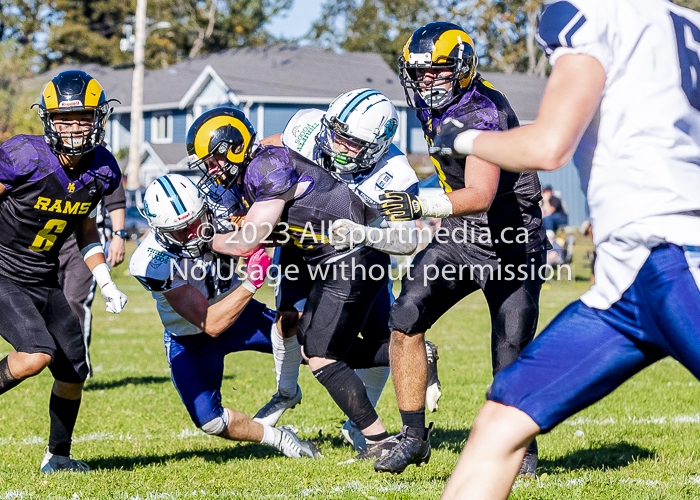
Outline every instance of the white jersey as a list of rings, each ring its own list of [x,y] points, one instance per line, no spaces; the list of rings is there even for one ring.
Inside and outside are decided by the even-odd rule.
[[[700,185],[700,89],[697,84],[700,73],[700,14],[674,5],[666,0],[570,0],[554,2],[547,6],[538,29],[538,38],[554,66],[559,57],[569,54],[582,54],[596,58],[605,70],[607,78],[598,112],[585,132],[574,156],[574,162],[581,174],[582,187],[586,190],[595,240],[599,255],[596,267],[596,286],[582,298],[589,306],[604,309],[617,300],[632,283],[653,246],[664,241],[680,245],[700,245],[700,211]]]
[[[342,180],[368,205],[372,206],[379,203],[379,195],[388,190],[397,191],[406,191],[416,195],[418,191],[418,178],[406,157],[393,143],[388,150],[368,173],[360,175],[345,174],[336,176]],[[285,146],[314,161],[319,161],[319,155],[316,145],[316,138],[321,128],[321,120],[324,115],[323,111],[316,109],[305,109],[297,112],[289,121],[282,135],[282,141]]]
[[[201,258],[191,259],[183,258],[170,253],[158,242],[152,230],[136,249],[130,260],[129,271],[151,293],[157,304],[157,310],[164,327],[170,334],[178,336],[192,335],[201,333],[201,329],[192,324],[175,312],[165,298],[164,293],[187,284],[191,285],[210,300],[230,289],[239,279],[235,271],[237,258],[220,257],[216,259],[211,253],[205,253]]]

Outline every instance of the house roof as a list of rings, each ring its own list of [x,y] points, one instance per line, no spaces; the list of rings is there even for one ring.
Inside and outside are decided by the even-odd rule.
[[[270,101],[295,103],[328,102],[341,93],[355,88],[370,87],[383,93],[398,105],[404,102],[404,92],[395,73],[378,53],[346,53],[340,54],[315,47],[300,47],[293,45],[275,45],[269,46],[228,50],[181,61],[167,68],[146,71],[144,77],[144,108],[148,109],[181,107],[183,99],[197,79],[209,65],[240,101]],[[483,73],[484,77],[507,95],[520,119],[524,121],[534,120],[544,88],[546,80],[519,74]],[[131,101],[132,69],[117,69],[90,64],[78,66],[100,81],[107,92],[107,97],[121,100],[120,110],[128,111]],[[56,68],[51,76],[61,71],[79,67],[73,65]],[[48,77],[42,74],[41,79],[45,81]]]
[[[187,152],[184,144],[180,143],[160,144],[149,143],[152,150],[162,161],[166,165],[175,165],[182,161],[184,166],[186,167],[186,162]]]

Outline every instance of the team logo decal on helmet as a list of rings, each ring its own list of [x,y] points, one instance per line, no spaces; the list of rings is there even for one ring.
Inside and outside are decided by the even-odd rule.
[[[113,100],[107,101],[104,91],[98,81],[83,71],[70,70],[62,72],[51,80],[43,89],[41,103],[32,106],[38,106],[39,115],[44,127],[45,140],[54,153],[72,156],[85,154],[93,149],[103,141],[105,133],[105,125],[112,111],[109,104]],[[64,113],[86,112],[92,112],[91,122],[90,126],[79,131],[65,132],[59,132],[54,123],[54,118]]]
[[[256,135],[255,131],[243,112],[234,108],[223,107],[207,111],[194,121],[187,134],[186,143],[189,159],[189,168],[197,168],[204,174],[200,186],[210,197],[215,198],[220,187],[227,189],[232,187],[243,173],[251,160],[256,141]]]
[[[166,250],[176,255],[189,258],[199,257],[206,251],[214,233],[214,227],[211,213],[196,185],[189,178],[176,174],[168,174],[157,179],[148,187],[144,196],[144,207],[141,212],[153,229],[157,240]]]
[[[417,29],[412,35],[404,47],[403,53],[399,60],[399,78],[405,92],[408,105],[415,109],[439,109],[449,104],[461,91],[470,87],[474,79],[478,60],[475,54],[473,42],[467,33],[458,25],[446,22],[431,22]],[[438,71],[444,69],[447,76],[435,76],[429,81],[422,81],[425,70]]]
[[[358,89],[340,95],[330,105],[321,122],[321,128],[316,137],[317,156],[321,158],[321,165],[333,174],[352,174],[371,169],[389,149],[398,125],[398,115],[394,106],[388,98],[378,91],[370,89]]]

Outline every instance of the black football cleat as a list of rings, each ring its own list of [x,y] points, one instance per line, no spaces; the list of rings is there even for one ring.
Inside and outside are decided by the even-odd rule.
[[[381,441],[367,445],[365,449],[361,450],[356,457],[356,460],[376,460],[384,456],[389,453],[397,443],[397,440],[401,434],[397,434]]]
[[[518,473],[518,477],[531,478],[537,478],[538,450],[538,448],[536,440],[534,440],[528,447],[525,454]]]
[[[433,424],[431,423],[426,432],[426,438],[424,439],[416,434],[414,430],[405,426],[399,434],[394,437],[396,441],[393,447],[376,460],[374,464],[375,471],[380,472],[389,472],[397,474],[402,473],[409,465],[414,464],[419,467],[423,464],[428,464],[431,455],[430,436],[432,430]]]

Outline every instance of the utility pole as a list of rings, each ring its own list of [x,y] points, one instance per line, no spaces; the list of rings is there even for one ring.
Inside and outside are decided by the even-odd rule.
[[[134,67],[132,82],[130,141],[129,158],[127,168],[127,189],[136,189],[140,188],[139,175],[141,159],[140,155],[141,127],[143,115],[143,89],[146,31],[146,22],[147,0],[137,0],[135,22]]]

